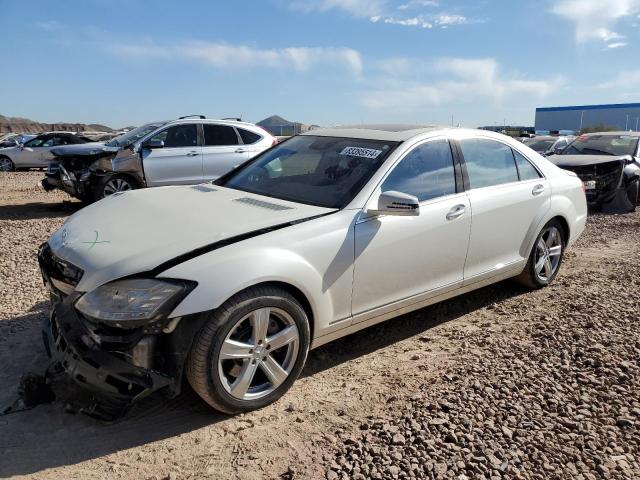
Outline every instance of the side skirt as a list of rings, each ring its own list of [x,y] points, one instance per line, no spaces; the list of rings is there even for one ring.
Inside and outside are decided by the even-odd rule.
[[[518,275],[523,271],[524,264],[519,263],[508,268],[498,275],[489,277],[444,293],[422,300],[416,301],[416,297],[406,300],[394,310],[374,316],[363,321],[359,321],[359,317],[372,315],[369,311],[343,321],[352,323],[340,329],[313,339],[310,349],[316,348],[335,340],[395,317],[421,309],[426,307],[475,290]]]

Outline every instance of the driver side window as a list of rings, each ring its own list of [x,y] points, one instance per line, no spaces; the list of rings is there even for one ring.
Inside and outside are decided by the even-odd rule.
[[[182,124],[173,126],[162,131],[153,136],[150,140],[164,141],[164,148],[194,147],[198,145],[197,134],[197,128],[196,124]]]
[[[47,147],[58,146],[62,144],[63,144],[61,137],[51,137],[44,142],[39,146],[43,147]]]
[[[420,202],[456,193],[455,173],[452,153],[448,140],[440,139],[425,143],[414,148],[395,166],[393,170],[383,183],[381,192],[394,191],[412,195],[418,198]]]
[[[25,147],[32,148],[37,147],[41,147],[43,143],[51,138],[52,137],[36,137],[29,141],[24,144]]]

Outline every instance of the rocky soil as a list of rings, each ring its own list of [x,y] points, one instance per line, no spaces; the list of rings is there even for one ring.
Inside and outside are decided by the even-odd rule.
[[[639,307],[640,215],[592,216],[584,235],[570,252],[554,285],[532,293],[507,281],[370,328],[311,352],[303,374],[283,400],[260,411],[231,418],[213,412],[189,391],[172,401],[152,397],[138,406],[125,419],[108,424],[65,411],[63,398],[73,390],[63,382],[55,386],[60,400],[28,411],[0,417],[0,477],[91,479],[114,478],[132,479],[393,478],[640,478],[640,387],[639,383],[640,353]],[[35,259],[36,248],[80,205],[62,193],[45,193],[35,186],[43,173],[22,172],[0,176],[0,410],[15,399],[17,382],[24,371],[42,371],[47,364],[38,326],[49,309]]]
[[[640,218],[633,216],[597,216],[590,219],[588,232],[570,255],[561,278],[550,288],[487,307],[499,318],[512,324],[500,335],[495,335],[493,322],[482,323],[480,330],[468,333],[451,326],[451,336],[459,342],[462,359],[434,380],[406,393],[408,400],[401,410],[382,417],[371,416],[359,424],[361,435],[340,435],[334,456],[328,457],[326,479],[439,478],[562,478],[585,479],[608,478],[630,479],[640,477],[640,301],[639,248]]]

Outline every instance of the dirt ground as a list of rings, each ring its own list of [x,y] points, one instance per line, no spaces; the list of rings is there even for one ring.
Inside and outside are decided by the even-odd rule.
[[[640,218],[639,214],[591,217],[585,234],[568,253],[559,276],[553,286],[532,293],[506,281],[368,329],[312,351],[301,377],[281,401],[260,411],[228,418],[211,410],[190,391],[170,402],[152,397],[139,405],[124,419],[108,424],[78,414],[66,413],[63,400],[0,418],[0,477],[89,479],[98,478],[150,479],[375,478],[639,478],[640,368],[639,292]],[[45,193],[36,186],[42,172],[0,173],[0,410],[15,400],[20,376],[27,371],[44,371],[47,361],[40,335],[40,324],[49,307],[36,262],[36,248],[80,206],[62,193]],[[65,398],[66,383],[55,386],[60,398]]]

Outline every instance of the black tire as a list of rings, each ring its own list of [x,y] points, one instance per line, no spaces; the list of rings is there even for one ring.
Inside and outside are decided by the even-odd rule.
[[[609,214],[618,214],[631,213],[635,212],[638,201],[639,180],[632,180],[626,188],[622,187],[615,192],[615,195],[611,201],[602,205],[602,212]]]
[[[631,205],[630,212],[635,212],[636,208],[640,201],[640,180],[636,180],[630,184],[627,190],[628,199]]]
[[[4,156],[0,156],[0,171],[6,171],[4,172],[14,171],[16,170],[15,166],[11,159],[9,157],[2,155]]]
[[[93,197],[94,201],[100,200],[110,195],[115,192],[108,193],[109,188],[113,183],[117,183],[122,182],[130,187],[125,190],[133,190],[139,188],[139,186],[135,180],[131,177],[127,175],[117,174],[113,175],[108,175],[103,178],[98,182],[95,189],[93,193]]]
[[[310,343],[310,331],[308,318],[303,308],[295,298],[284,290],[269,286],[262,286],[249,289],[234,296],[213,312],[210,319],[195,337],[186,364],[186,376],[191,386],[199,396],[215,409],[227,414],[235,414],[262,408],[276,401],[287,392],[299,375],[305,363]],[[267,395],[256,399],[238,399],[225,389],[218,371],[220,351],[228,335],[241,323],[242,319],[252,312],[265,307],[283,310],[292,318],[297,328],[299,341],[296,355],[291,357],[292,368],[289,374],[281,384]]]
[[[540,289],[550,284],[555,278],[561,267],[567,240],[567,233],[561,222],[553,218],[542,228],[535,241],[525,268],[521,274],[513,279],[517,282],[531,289]],[[561,249],[558,262],[552,274],[549,278],[542,279],[536,272],[537,251],[538,252],[537,246],[542,238],[551,228],[555,228],[560,236]]]

